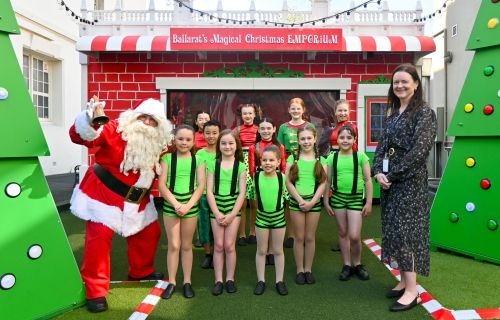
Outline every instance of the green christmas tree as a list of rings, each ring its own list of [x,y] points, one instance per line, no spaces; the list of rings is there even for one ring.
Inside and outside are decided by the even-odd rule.
[[[0,1],[0,123],[0,133],[2,144],[0,151],[0,319],[31,319],[46,318],[83,304],[85,300],[83,284],[74,258],[38,158],[50,154],[10,40],[9,34],[20,34],[10,1]]]
[[[468,73],[449,128],[448,134],[456,138],[431,211],[431,246],[444,248],[471,256],[477,259],[500,263],[500,227],[500,108],[500,0],[483,0],[467,45],[467,49],[476,51]]]

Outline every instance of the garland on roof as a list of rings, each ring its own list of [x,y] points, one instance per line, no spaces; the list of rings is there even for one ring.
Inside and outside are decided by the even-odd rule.
[[[90,25],[93,25],[99,21],[95,19],[94,21],[90,21],[82,17],[76,13],[70,8],[68,7],[64,1],[65,0],[57,0],[58,4],[66,10],[71,16],[72,17],[78,22]]]
[[[450,3],[454,1],[455,0],[446,0],[440,8],[436,10],[432,13],[423,15],[421,18],[412,20],[415,22],[423,22],[429,20],[429,21],[433,19],[438,13],[439,15],[446,11],[446,9],[449,4]]]
[[[292,27],[297,26],[301,27],[307,24],[314,25],[319,22],[326,23],[326,21],[334,18],[339,19],[341,15],[345,15],[349,16],[353,12],[362,7],[367,8],[368,4],[375,3],[380,6],[381,0],[368,0],[358,5],[343,11],[338,12],[334,14],[317,19],[301,22],[294,22],[292,23],[263,20],[259,21],[266,25],[272,25],[279,26],[283,27],[288,26]],[[192,13],[196,12],[200,14],[201,17],[208,16],[210,20],[217,20],[220,22],[226,22],[226,24],[232,23],[235,24],[254,24],[258,21],[254,19],[246,20],[241,20],[228,18],[218,17],[210,13],[196,9],[187,5],[180,0],[174,0],[178,5],[180,7],[184,7]]]

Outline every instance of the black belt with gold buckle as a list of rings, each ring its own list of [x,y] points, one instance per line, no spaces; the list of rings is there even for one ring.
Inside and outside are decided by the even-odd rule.
[[[143,198],[149,194],[150,189],[144,188],[139,188],[134,186],[130,186],[124,183],[120,180],[115,177],[108,171],[98,164],[95,164],[93,167],[95,173],[104,185],[115,193],[123,197],[124,197],[124,201],[131,203],[138,204],[143,200]]]

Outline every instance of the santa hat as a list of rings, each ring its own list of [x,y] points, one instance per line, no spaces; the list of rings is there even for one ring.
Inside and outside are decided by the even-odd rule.
[[[149,115],[155,118],[157,121],[166,120],[165,108],[163,104],[163,103],[158,100],[151,98],[148,99],[140,101],[134,109],[134,113],[140,114],[144,114]]]

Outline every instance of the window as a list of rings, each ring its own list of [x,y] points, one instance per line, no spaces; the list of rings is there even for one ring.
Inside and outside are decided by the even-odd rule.
[[[367,146],[376,147],[381,136],[385,125],[385,119],[387,108],[387,98],[368,98],[366,103],[367,107]]]
[[[29,55],[23,55],[23,75],[32,98],[33,103],[39,119],[49,120],[51,116],[49,112],[50,110],[49,106],[50,98],[50,71],[48,62],[40,58]]]

